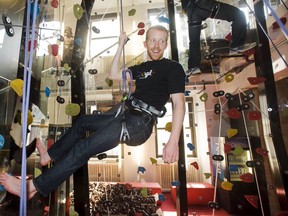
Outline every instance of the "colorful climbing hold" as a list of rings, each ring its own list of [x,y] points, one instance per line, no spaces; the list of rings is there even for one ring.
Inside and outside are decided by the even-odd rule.
[[[230,138],[234,136],[238,133],[238,129],[233,129],[231,128],[227,130],[227,134],[228,138]]]
[[[144,28],[145,26],[146,25],[142,22],[139,22],[137,26],[137,28]]]
[[[10,87],[15,91],[17,95],[21,97],[23,94],[23,80],[21,79],[14,79],[16,80],[12,80],[10,83]]]
[[[152,164],[156,164],[157,166],[157,160],[154,158],[150,157],[150,160]]]
[[[234,75],[230,73],[226,74],[224,78],[226,82],[230,82],[234,80]]]
[[[52,0],[51,5],[53,8],[58,8],[59,3],[58,0]]]
[[[221,188],[225,190],[231,191],[233,186],[233,184],[231,182],[225,181],[221,183]]]
[[[256,85],[262,83],[266,81],[266,78],[262,77],[248,77],[247,79],[251,85]]]
[[[207,93],[203,93],[199,98],[202,102],[206,102],[208,98],[208,94]]]
[[[196,161],[189,164],[193,166],[198,170],[199,170],[199,166],[197,162]]]
[[[0,134],[0,151],[2,149],[5,143],[5,141],[4,137]]]
[[[105,81],[109,87],[113,86],[113,80],[111,80],[107,77],[105,80]]]
[[[244,196],[251,205],[253,205],[257,210],[258,208],[258,196],[256,195],[244,195]]]
[[[64,70],[67,72],[69,72],[71,68],[68,63],[65,63],[63,66]]]
[[[188,143],[187,146],[191,152],[192,151],[196,148],[195,147],[192,143]]]
[[[172,181],[171,184],[173,186],[180,186],[180,182],[178,181]]]
[[[243,154],[244,150],[240,145],[238,145],[234,148],[233,153],[234,155],[239,156]]]
[[[261,118],[261,113],[258,111],[250,111],[248,114],[248,119],[251,120],[260,120]]]
[[[74,15],[77,20],[81,19],[82,16],[84,12],[83,8],[78,4],[74,4],[73,9],[73,13]]]
[[[128,11],[128,16],[134,16],[136,12],[136,9],[132,9]]]
[[[139,166],[137,172],[137,173],[141,172],[143,175],[146,170],[144,167],[143,167]]]
[[[77,116],[80,112],[81,109],[79,104],[75,103],[69,103],[71,104],[67,104],[65,108],[65,113],[70,116]]]
[[[171,132],[172,128],[172,122],[168,122],[167,124],[166,122],[165,129],[166,131]]]
[[[231,152],[232,148],[232,145],[230,144],[225,143],[224,146],[224,153],[227,153]]]
[[[238,111],[237,108],[233,107],[234,108],[230,108],[227,112],[226,110],[226,113],[231,119],[239,119],[241,116],[241,112]]]
[[[45,89],[45,93],[46,97],[49,97],[50,95],[50,91],[49,87],[46,87]]]
[[[269,152],[266,150],[260,147],[259,147],[257,148],[256,149],[256,153],[263,156],[263,157],[267,157]]]
[[[138,35],[143,35],[145,33],[145,29],[141,29],[138,31]]]
[[[205,178],[207,179],[211,177],[213,175],[210,173],[204,173]]]
[[[249,173],[246,173],[239,176],[239,178],[244,182],[248,183],[252,183],[254,181],[254,177],[253,174]]]

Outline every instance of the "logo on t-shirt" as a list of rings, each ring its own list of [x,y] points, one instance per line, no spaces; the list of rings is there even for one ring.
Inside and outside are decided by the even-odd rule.
[[[140,79],[145,79],[149,77],[149,76],[153,76],[154,72],[151,68],[151,70],[146,72],[141,72],[141,74],[137,77]]]

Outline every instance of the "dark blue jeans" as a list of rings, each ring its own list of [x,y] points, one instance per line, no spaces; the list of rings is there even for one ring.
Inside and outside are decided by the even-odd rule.
[[[79,168],[85,164],[91,157],[95,155],[111,149],[115,147],[119,144],[123,118],[124,114],[127,129],[130,137],[130,140],[126,142],[127,145],[136,146],[145,142],[151,135],[154,123],[154,118],[150,115],[144,112],[130,112],[130,110],[126,110],[122,116],[115,117],[115,113],[106,113],[98,115],[84,115],[77,118],[70,129],[56,142],[52,146],[48,151],[50,157],[55,162],[53,166],[39,176],[34,179],[33,182],[38,192],[44,196],[49,195],[52,191],[69,177]],[[89,131],[93,132],[89,137],[83,138],[88,130]]]
[[[229,21],[233,23],[231,24],[232,30],[232,41],[230,45],[231,48],[237,47],[242,45],[245,43],[247,30],[246,19],[244,13],[239,9],[231,5],[220,2],[217,2],[213,0],[198,0],[195,4],[189,3],[186,8],[188,20],[189,44],[189,50],[188,67],[189,69],[200,66],[201,58],[200,42],[201,28],[202,21],[204,21],[208,18],[212,18]],[[214,8],[219,6],[218,11],[213,11]],[[215,14],[212,13],[215,12]]]

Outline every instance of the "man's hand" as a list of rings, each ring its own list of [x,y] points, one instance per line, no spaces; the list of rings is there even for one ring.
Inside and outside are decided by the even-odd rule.
[[[121,31],[120,35],[119,36],[119,46],[124,47],[124,46],[129,39],[127,36],[126,32],[125,31]]]
[[[174,143],[170,141],[164,146],[163,151],[163,161],[166,163],[173,163],[178,161],[179,157],[179,151],[178,142]]]
[[[109,79],[114,80],[122,80],[122,73],[120,73],[120,59],[122,52],[124,48],[125,43],[128,41],[128,38],[125,31],[121,31],[123,32],[120,32],[118,46],[116,53],[112,61],[109,75]],[[131,77],[127,77],[128,80]]]
[[[185,97],[183,93],[176,93],[171,95],[173,107],[172,126],[171,134],[167,143],[163,149],[163,158],[164,162],[169,163],[173,163],[179,160],[179,139],[181,131],[183,126],[183,122],[185,111]]]

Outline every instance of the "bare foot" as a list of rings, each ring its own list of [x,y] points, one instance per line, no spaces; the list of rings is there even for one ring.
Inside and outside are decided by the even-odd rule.
[[[46,148],[42,143],[40,138],[37,138],[36,143],[36,148],[38,149],[40,156],[40,162],[41,166],[45,166],[49,164],[47,163],[49,163],[51,159],[48,153]]]
[[[5,190],[12,194],[16,195],[20,197],[21,193],[21,180],[13,176],[12,176],[5,172],[2,172],[1,176],[0,174],[0,181],[1,185],[5,188]],[[27,183],[27,198],[30,199],[37,193],[37,191],[32,181],[33,180],[28,180]]]

